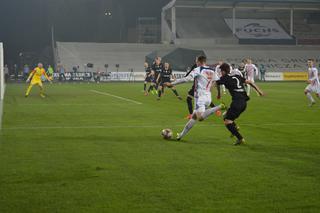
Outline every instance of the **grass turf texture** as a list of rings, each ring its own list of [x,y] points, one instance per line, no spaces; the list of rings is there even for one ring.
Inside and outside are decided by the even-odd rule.
[[[214,116],[199,125],[195,126],[182,142],[166,141],[160,137],[160,131],[164,128],[172,128],[175,133],[181,130],[186,121],[187,110],[185,101],[178,101],[170,90],[166,90],[165,96],[160,101],[156,101],[156,96],[143,97],[142,84],[109,83],[111,84],[79,84],[45,85],[48,97],[42,100],[38,95],[38,88],[34,88],[29,98],[23,97],[25,85],[12,84],[7,86],[4,108],[3,128],[0,138],[0,212],[205,212],[320,212],[320,150],[319,135],[320,121],[319,104],[308,108],[306,98],[303,94],[304,83],[265,83],[259,84],[269,96],[262,98],[258,97],[253,92],[247,110],[238,121],[242,134],[246,137],[247,145],[238,147],[233,146],[228,132],[223,125],[221,119]],[[95,90],[135,100],[143,104],[132,103],[112,97],[94,93],[89,90]],[[191,84],[178,86],[178,90],[184,98]],[[228,105],[231,99],[225,96],[224,100]]]

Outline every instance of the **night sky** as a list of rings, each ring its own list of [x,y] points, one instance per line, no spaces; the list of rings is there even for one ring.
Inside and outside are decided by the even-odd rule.
[[[154,16],[160,18],[161,8],[171,0],[1,0],[0,5],[0,41],[4,42],[5,48],[6,63],[17,63],[19,52],[36,52],[39,54],[45,51],[51,44],[51,26],[54,26],[56,40],[61,41],[96,42],[126,42],[128,28],[134,28],[138,17],[146,16],[147,17]],[[105,16],[105,12],[113,12],[111,17]]]

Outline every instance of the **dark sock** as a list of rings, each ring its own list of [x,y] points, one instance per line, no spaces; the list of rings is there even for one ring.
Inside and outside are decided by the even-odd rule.
[[[146,84],[144,84],[144,91],[146,91]]]
[[[152,89],[153,91],[153,86],[151,85],[150,84],[148,91],[149,93]]]
[[[158,90],[158,96],[160,99],[161,95],[161,90]]]
[[[226,126],[229,131],[235,136],[236,136],[238,140],[242,140],[243,138],[241,134],[239,133],[235,124],[236,123],[230,123],[232,124],[227,124]]]
[[[191,97],[187,97],[187,102],[189,113],[190,114],[194,113],[193,112],[193,108],[192,99]]]
[[[164,93],[164,86],[162,89],[162,93]]]
[[[216,106],[215,105],[212,101],[210,104],[211,109],[212,108]]]
[[[176,91],[178,90],[172,89],[173,93],[177,96],[179,96],[178,92]]]

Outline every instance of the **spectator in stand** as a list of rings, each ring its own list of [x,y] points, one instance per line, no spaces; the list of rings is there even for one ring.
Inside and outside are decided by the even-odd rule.
[[[265,82],[266,81],[265,78],[266,69],[264,65],[265,64],[260,64],[259,70],[260,72],[260,80]]]
[[[51,65],[49,65],[47,71],[47,75],[50,77],[52,77],[54,72],[53,67],[52,69]]]
[[[5,82],[7,83],[9,79],[10,74],[8,73],[10,73],[9,70],[7,63],[6,65],[5,63],[4,70]]]
[[[29,76],[30,70],[29,66],[26,64],[25,63],[23,70],[23,79],[26,80],[27,80],[28,76]]]
[[[59,80],[62,81],[62,78],[64,82],[66,79],[65,74],[65,70],[62,64],[61,66],[60,64],[59,68],[58,73],[59,71]]]

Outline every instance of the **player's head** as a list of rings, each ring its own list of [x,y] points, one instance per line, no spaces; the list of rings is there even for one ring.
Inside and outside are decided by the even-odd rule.
[[[43,68],[43,64],[42,63],[38,63],[38,67],[41,68]]]
[[[166,62],[165,64],[164,62],[164,67],[167,71],[170,67],[170,64]]]
[[[230,65],[226,63],[223,63],[220,67],[220,68],[222,75],[223,76],[228,75],[230,72]]]
[[[219,60],[218,63],[220,66],[224,63],[222,60]]]
[[[202,56],[198,56],[197,59],[197,66],[201,66],[206,64],[207,59],[206,56],[200,55]]]
[[[314,59],[308,59],[307,64],[308,64],[308,68],[309,66],[310,68],[314,66]]]
[[[160,58],[162,57],[156,57],[155,60],[155,64],[158,65],[160,64],[162,59]]]
[[[145,68],[149,68],[147,67],[149,66],[147,62],[145,62],[144,65]]]

